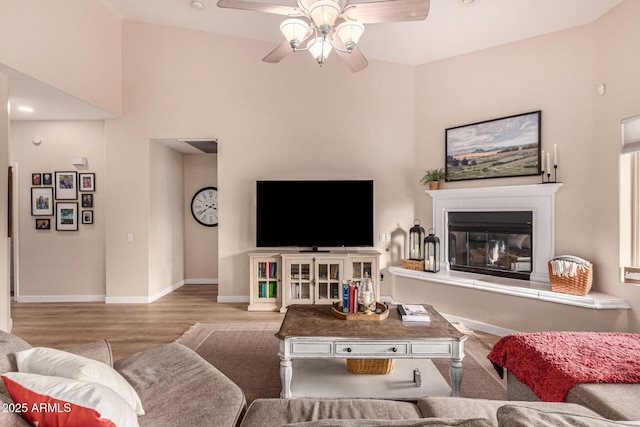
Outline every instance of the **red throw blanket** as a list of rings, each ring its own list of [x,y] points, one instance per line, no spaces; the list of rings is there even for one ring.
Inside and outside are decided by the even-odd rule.
[[[551,402],[563,402],[569,390],[574,386],[581,383],[640,383],[640,334],[579,332],[542,332],[538,333],[506,335],[497,342],[487,357],[493,364],[502,379],[504,367],[518,380],[529,387],[541,400]]]

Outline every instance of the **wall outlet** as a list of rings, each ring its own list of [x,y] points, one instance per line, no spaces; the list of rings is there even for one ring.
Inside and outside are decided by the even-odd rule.
[[[388,233],[379,233],[379,242],[388,242],[392,239],[390,239],[390,234]]]
[[[134,239],[133,234],[132,235],[131,233],[127,235],[127,242],[129,243],[133,243]]]

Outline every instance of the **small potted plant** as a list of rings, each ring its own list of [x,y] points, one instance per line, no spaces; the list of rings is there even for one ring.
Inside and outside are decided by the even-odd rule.
[[[423,185],[428,184],[430,190],[437,190],[440,186],[440,182],[446,178],[446,173],[444,168],[435,168],[433,169],[429,169],[425,171],[425,175],[423,177],[419,182]]]

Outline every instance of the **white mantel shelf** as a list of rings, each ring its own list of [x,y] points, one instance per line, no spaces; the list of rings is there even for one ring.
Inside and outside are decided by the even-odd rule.
[[[549,284],[470,273],[451,271],[442,271],[434,273],[405,269],[398,267],[389,267],[389,273],[396,276],[441,284],[509,295],[513,296],[598,310],[607,309],[631,309],[629,301],[597,292],[591,292],[584,296],[578,296],[550,291]]]
[[[446,199],[463,198],[467,199],[480,198],[491,198],[496,197],[500,198],[509,197],[517,197],[544,196],[551,195],[557,192],[563,185],[562,183],[547,183],[543,184],[517,185],[507,186],[485,187],[450,189],[426,190],[425,192],[434,199]]]

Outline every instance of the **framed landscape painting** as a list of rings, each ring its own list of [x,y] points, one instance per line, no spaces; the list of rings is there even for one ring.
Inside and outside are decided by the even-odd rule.
[[[67,202],[60,202],[56,204],[56,230],[63,231],[74,231],[78,230],[78,203],[74,202],[73,203]]]
[[[446,181],[451,181],[520,176],[540,175],[541,125],[541,110],[522,114],[446,129],[445,133],[446,147]]]

